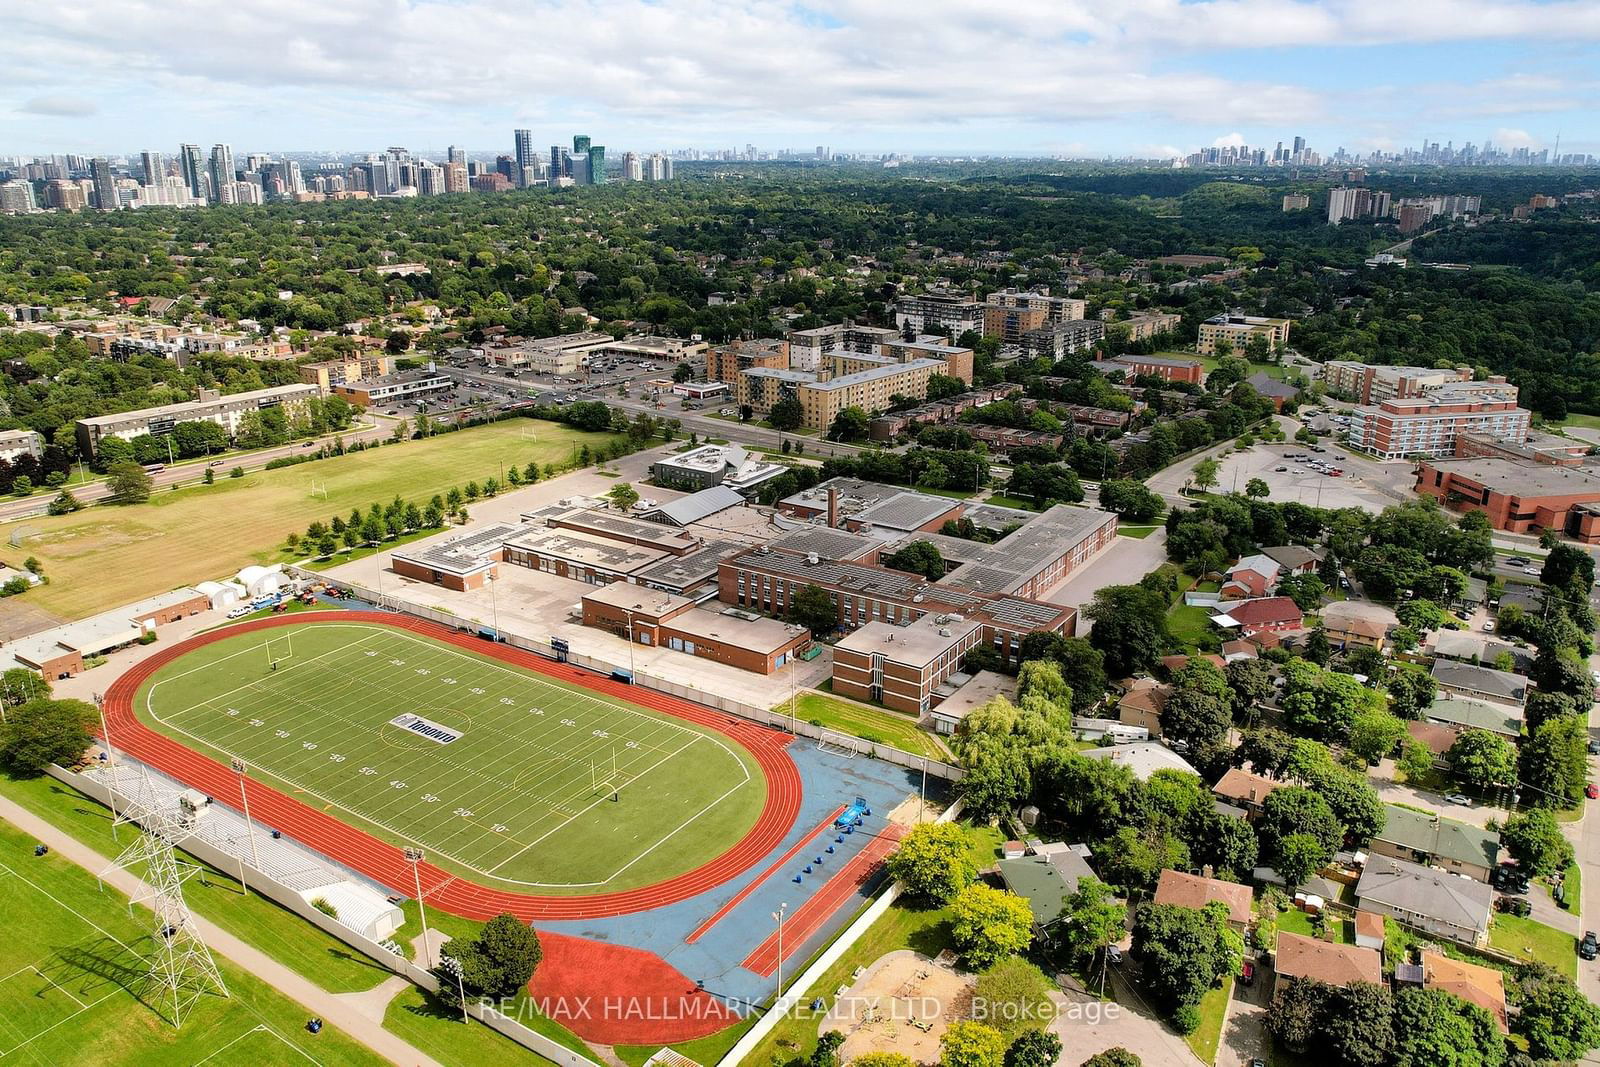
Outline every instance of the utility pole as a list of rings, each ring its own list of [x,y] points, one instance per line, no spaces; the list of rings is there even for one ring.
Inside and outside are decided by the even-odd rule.
[[[783,931],[786,914],[787,902],[782,902],[779,911],[771,914],[777,925],[777,989],[774,1006],[778,1008],[782,1003],[784,994],[783,977]]]

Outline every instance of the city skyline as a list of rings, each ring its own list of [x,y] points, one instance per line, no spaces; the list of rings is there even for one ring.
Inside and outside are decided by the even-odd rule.
[[[536,12],[503,11],[476,0],[391,6],[366,0],[333,11],[308,5],[243,3],[227,21],[174,7],[97,10],[92,0],[69,15],[22,9],[7,24],[15,75],[0,93],[0,154],[136,155],[141,149],[221,140],[252,151],[307,153],[398,143],[471,144],[474,152],[508,151],[511,128],[530,129],[537,145],[557,130],[600,129],[612,150],[720,149],[753,143],[772,150],[827,144],[837,152],[1161,158],[1242,142],[1262,147],[1299,133],[1328,154],[1464,141],[1584,153],[1600,153],[1600,82],[1594,75],[1600,8],[1571,1],[1483,0],[1469,5],[1441,0],[1403,10],[1371,0],[1296,4],[1276,0],[1143,0],[1109,13],[1075,0],[1047,4],[1015,24],[972,0],[930,0],[911,24],[893,7],[850,0],[794,5],[719,0],[627,1],[569,8],[566,0]]]

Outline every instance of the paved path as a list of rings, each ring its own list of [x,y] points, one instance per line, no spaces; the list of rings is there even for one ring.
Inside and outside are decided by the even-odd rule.
[[[1266,1017],[1269,1010],[1273,981],[1271,969],[1257,959],[1255,984],[1247,987],[1235,981],[1218,1048],[1217,1064],[1248,1064],[1254,1059],[1269,1060],[1270,1041],[1265,1030]]]
[[[1087,994],[1069,989],[1056,1000],[1059,1013],[1048,1028],[1062,1039],[1063,1051],[1057,1067],[1075,1067],[1098,1053],[1114,1047],[1122,1047],[1138,1056],[1146,1067],[1193,1067],[1201,1062],[1184,1041],[1165,1026],[1131,988],[1112,971],[1108,976],[1118,999],[1114,1001],[1100,1001]]]
[[[317,1016],[395,1064],[423,1067],[442,1067],[435,1061],[388,1031],[347,999],[324,990],[271,957],[198,915],[193,918],[203,939],[213,952],[225,957],[271,987],[302,1005],[310,1016]],[[99,877],[111,860],[8,799],[0,797],[0,818]],[[102,880],[131,898],[151,891],[142,880],[125,870],[106,871]]]

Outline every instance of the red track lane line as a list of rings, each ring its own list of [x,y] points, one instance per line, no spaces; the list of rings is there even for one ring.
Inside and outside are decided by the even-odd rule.
[[[903,832],[895,825],[873,840],[822,886],[785,921],[784,926],[787,933],[788,951],[785,956],[792,955],[840,908],[845,901],[874,876],[880,863],[896,845]],[[741,964],[746,969],[765,977],[771,976],[776,969],[778,959],[777,936],[775,932],[754,949]]]
[[[506,911],[526,921],[606,917],[653,909],[701,894],[748,871],[777,846],[792,826],[804,793],[798,770],[786,752],[790,737],[679,698],[626,685],[504,645],[484,646],[481,640],[419,619],[371,613],[329,611],[317,615],[257,620],[203,634],[166,648],[135,666],[113,683],[104,700],[118,748],[229,805],[238,783],[231,770],[140,723],[132,707],[137,690],[160,668],[199,647],[243,633],[280,626],[349,623],[388,626],[412,632],[719,731],[747,748],[767,780],[768,794],[762,812],[747,835],[722,854],[695,869],[653,885],[606,894],[572,897],[519,893],[481,885],[426,862],[420,868],[426,900],[437,908],[468,918],[485,920]],[[411,883],[411,872],[400,849],[252,778],[247,786],[253,816],[385,885],[403,892]]]
[[[840,805],[809,833],[757,876],[744,888],[693,931],[685,940],[685,944],[693,944],[750,895],[776,871],[789,862],[819,834],[831,827],[845,809],[845,805]]]

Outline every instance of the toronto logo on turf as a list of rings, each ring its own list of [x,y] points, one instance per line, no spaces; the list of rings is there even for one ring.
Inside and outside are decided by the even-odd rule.
[[[389,723],[441,744],[449,744],[461,738],[461,733],[411,713],[406,713],[391,719]]]

